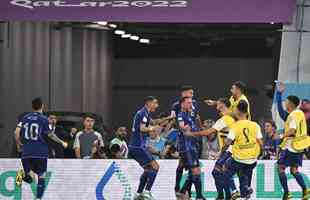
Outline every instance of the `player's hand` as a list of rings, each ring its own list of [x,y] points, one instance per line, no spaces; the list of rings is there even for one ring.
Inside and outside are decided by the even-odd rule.
[[[172,119],[176,117],[176,115],[175,111],[172,111],[170,117],[171,119],[172,117]]]
[[[77,133],[77,129],[75,128],[71,128],[71,134],[73,134],[73,135]]]
[[[285,84],[282,82],[278,82],[277,85],[277,91],[281,93],[283,93],[285,90]]]
[[[62,145],[65,149],[68,148],[68,143],[67,142],[63,142]]]
[[[186,136],[193,137],[195,136],[195,134],[189,131],[185,131],[183,134]]]
[[[205,103],[209,106],[214,106],[216,103],[216,101],[212,100],[204,100]]]
[[[184,126],[184,129],[182,129],[186,132],[190,132],[191,128],[189,125]]]

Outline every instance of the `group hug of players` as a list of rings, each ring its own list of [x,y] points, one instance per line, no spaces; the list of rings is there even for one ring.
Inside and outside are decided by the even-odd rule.
[[[262,142],[263,137],[259,125],[255,122],[251,121],[250,106],[246,97],[243,93],[245,87],[243,83],[237,82],[232,86],[230,99],[222,98],[216,101],[208,100],[204,101],[209,105],[216,107],[221,117],[211,129],[201,130],[197,101],[193,98],[194,92],[192,87],[182,87],[180,100],[173,104],[171,115],[165,118],[153,120],[149,115],[159,107],[158,100],[154,97],[150,96],[145,99],[144,106],[135,115],[133,122],[133,129],[131,135],[129,149],[130,156],[144,168],[134,200],[154,200],[151,191],[159,169],[159,165],[153,158],[146,146],[146,139],[149,133],[155,130],[157,125],[167,120],[175,119],[178,128],[177,147],[180,157],[176,173],[175,191],[177,199],[181,200],[190,198],[192,184],[196,191],[196,200],[204,200],[200,174],[199,157],[196,136],[207,136],[212,133],[217,133],[220,140],[221,153],[212,171],[218,195],[217,200],[239,199],[250,199],[253,192],[251,188],[252,173],[258,158],[263,151]],[[22,118],[16,127],[15,136],[17,146],[21,151],[21,162],[24,169],[17,172],[16,185],[20,187],[23,181],[27,183],[37,182],[36,198],[41,200],[45,189],[45,176],[47,168],[48,146],[43,137],[47,136],[67,149],[68,144],[59,139],[49,125],[47,117],[43,115],[44,104],[40,98],[36,98],[32,102],[33,111]],[[286,107],[289,115],[285,123],[285,132],[282,136],[281,150],[278,162],[279,179],[284,191],[283,200],[291,199],[292,195],[289,191],[285,169],[290,166],[290,171],[302,189],[302,200],[309,200],[310,193],[301,174],[297,169],[302,166],[304,150],[310,146],[305,115],[298,107],[300,102],[297,96],[287,96]],[[184,169],[189,171],[187,179],[181,188],[180,184]],[[240,193],[236,188],[233,178],[234,174],[239,177],[240,187]]]
[[[150,116],[151,113],[156,111],[159,105],[158,100],[152,96],[145,98],[144,107],[137,111],[133,120],[133,128],[129,145],[129,153],[132,158],[135,159],[144,170],[140,178],[139,186],[133,200],[154,200],[151,190],[156,178],[159,169],[159,165],[153,158],[146,146],[146,140],[148,133],[154,131],[157,125],[166,120],[175,119],[178,126],[177,147],[180,157],[176,171],[175,193],[178,200],[186,200],[191,198],[191,188],[193,184],[196,192],[196,200],[205,200],[202,190],[201,173],[199,163],[199,156],[197,144],[197,136],[207,136],[213,133],[217,133],[221,149],[221,153],[213,168],[212,173],[218,195],[216,200],[244,199],[256,199],[250,195],[254,192],[251,186],[253,170],[256,166],[257,161],[259,157],[263,152],[263,137],[260,126],[255,122],[251,121],[250,105],[248,100],[244,93],[245,85],[241,82],[237,82],[232,85],[231,91],[232,95],[230,99],[226,98],[221,98],[216,101],[210,100],[204,100],[210,106],[215,106],[220,115],[220,117],[212,127],[206,130],[201,130],[200,126],[201,122],[198,113],[198,102],[193,98],[194,92],[193,88],[189,86],[182,87],[180,100],[173,104],[171,114],[171,116],[165,118],[153,120]],[[291,199],[292,195],[289,191],[285,169],[289,167],[292,174],[302,189],[302,200],[307,200],[310,196],[310,191],[307,187],[301,174],[297,169],[302,166],[304,150],[310,146],[309,137],[307,134],[307,126],[304,113],[298,108],[300,101],[297,96],[288,96],[285,105],[289,115],[285,123],[285,131],[282,136],[281,151],[277,162],[279,179],[283,189],[283,200]],[[184,170],[188,170],[188,178],[181,187],[181,181]],[[236,174],[239,179],[240,187],[238,192],[233,178]]]

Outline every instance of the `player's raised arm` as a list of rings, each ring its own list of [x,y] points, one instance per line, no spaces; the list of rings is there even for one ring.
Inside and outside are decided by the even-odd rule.
[[[207,136],[213,133],[217,133],[217,130],[213,128],[210,128],[208,129],[196,132],[190,132],[184,133],[185,135],[190,136]]]
[[[207,99],[203,101],[209,106],[216,106],[216,101],[214,100]]]
[[[154,126],[158,125],[164,122],[171,120],[175,118],[175,116],[171,115],[170,116],[157,119],[151,119],[150,124]]]
[[[144,133],[148,133],[154,131],[155,130],[155,126],[146,126],[146,124],[142,123],[140,125],[140,131]]]

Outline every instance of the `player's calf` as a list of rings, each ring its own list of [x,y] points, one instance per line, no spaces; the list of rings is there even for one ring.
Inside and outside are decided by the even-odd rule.
[[[37,199],[41,199],[43,195],[45,188],[45,176],[43,175],[38,177],[37,192]]]

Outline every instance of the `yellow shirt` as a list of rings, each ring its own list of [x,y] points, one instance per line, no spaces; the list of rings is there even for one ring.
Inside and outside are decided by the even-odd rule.
[[[232,146],[232,155],[235,160],[242,163],[248,164],[252,164],[256,162],[258,157],[260,153],[260,146],[258,142],[258,139],[262,139],[262,135],[260,126],[255,122],[254,122],[247,120],[242,120],[238,121],[232,126],[228,136],[226,137],[234,141],[233,145]]]
[[[289,131],[289,129],[295,129],[296,131],[295,135],[294,137],[290,137],[285,140],[285,146],[289,151],[297,153],[295,152],[299,152],[292,147],[292,142],[294,138],[302,137],[307,135],[307,125],[304,113],[301,110],[297,109],[292,112],[288,116],[284,126],[285,130],[285,133]]]
[[[224,144],[229,131],[232,126],[235,122],[235,119],[230,115],[225,115],[216,121],[217,122],[213,125],[212,129],[213,128],[218,131],[218,135],[220,148],[221,150]]]
[[[242,94],[239,99],[235,100],[233,96],[230,97],[230,104],[231,102],[230,110],[232,113],[236,110],[237,106],[241,100],[243,100],[247,102],[248,104],[248,110],[247,117],[248,115],[248,120],[251,120],[250,105],[250,104],[247,98],[244,94]]]

